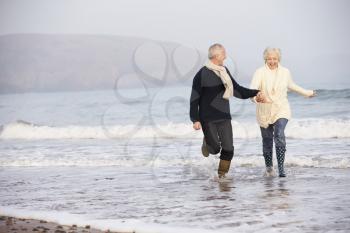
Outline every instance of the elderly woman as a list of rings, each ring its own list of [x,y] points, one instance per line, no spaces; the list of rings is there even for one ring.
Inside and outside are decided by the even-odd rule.
[[[281,56],[281,51],[277,48],[266,48],[263,54],[265,65],[256,70],[251,83],[251,88],[260,90],[263,94],[264,97],[254,97],[253,99],[257,104],[256,108],[257,120],[260,127],[262,137],[263,149],[263,155],[265,160],[266,170],[265,176],[274,176],[273,163],[272,157],[273,153],[273,140],[275,143],[276,154],[278,165],[279,177],[285,177],[284,163],[286,148],[286,143],[284,131],[288,121],[291,117],[291,112],[287,96],[288,89],[306,97],[312,97],[316,95],[316,92],[312,90],[306,90],[294,83],[289,70],[280,64]],[[263,100],[259,98],[265,98]]]

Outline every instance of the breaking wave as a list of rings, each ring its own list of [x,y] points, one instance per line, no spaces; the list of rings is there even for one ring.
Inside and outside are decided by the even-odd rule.
[[[28,140],[45,139],[98,139],[121,138],[152,138],[156,137],[165,138],[202,138],[202,132],[193,130],[191,124],[179,123],[175,124],[171,123],[163,125],[127,125],[95,126],[69,125],[71,126],[56,126],[38,125],[20,120],[15,122],[1,126],[0,133],[0,139],[24,139]],[[311,139],[334,138],[350,138],[350,120],[314,118],[315,119],[294,119],[289,122],[286,129],[286,136],[290,138]],[[242,122],[232,121],[234,138],[260,138],[260,131],[258,125],[254,122]]]

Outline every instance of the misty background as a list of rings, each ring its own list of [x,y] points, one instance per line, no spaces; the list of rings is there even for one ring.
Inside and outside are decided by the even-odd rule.
[[[349,88],[350,42],[350,2],[346,0],[280,0],[214,1],[204,0],[200,1],[188,0],[173,1],[151,0],[144,1],[132,0],[125,1],[117,0],[62,0],[58,1],[36,0],[0,0],[0,93],[48,91],[67,91],[109,89],[117,87],[133,87],[142,86],[145,80],[155,86],[162,86],[182,84],[189,85],[194,74],[202,65],[206,58],[207,48],[213,43],[218,42],[226,46],[229,58],[226,65],[234,71],[240,83],[248,85],[255,70],[263,64],[262,53],[266,46],[282,48],[282,64],[291,70],[294,80],[307,88]]]

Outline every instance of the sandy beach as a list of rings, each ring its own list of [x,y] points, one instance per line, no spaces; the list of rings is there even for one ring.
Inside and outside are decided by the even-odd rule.
[[[68,225],[61,225],[56,223],[48,222],[43,220],[16,218],[8,216],[0,216],[0,233],[25,233],[29,232],[48,233],[108,233],[132,233],[130,232],[122,232],[108,231],[110,230],[104,231],[94,229],[87,225],[84,227],[79,227],[76,225],[66,226]]]
[[[111,0],[107,1],[89,0],[0,0],[0,233],[350,233],[350,0],[289,0],[213,1]]]
[[[350,232],[349,199],[349,169],[305,168],[287,167],[288,178],[262,178],[262,168],[234,166],[232,171],[233,181],[220,184],[195,167],[186,171],[182,170],[183,166],[177,166],[171,170],[167,167],[148,171],[140,168],[102,167],[98,169],[84,168],[60,168],[56,172],[51,168],[2,169],[1,182],[5,189],[0,192],[1,202],[8,205],[0,207],[0,213],[4,216],[15,216],[19,218],[1,217],[0,232],[39,232],[69,233],[78,232],[104,232],[109,229],[114,232],[160,233],[197,232],[230,232],[234,231],[247,232],[271,232],[271,230],[281,232],[320,232],[323,228],[324,232]],[[27,220],[32,218],[48,221]],[[82,227],[74,229],[73,224]],[[118,181],[109,177],[119,177]],[[44,178],[42,174],[51,174]],[[57,222],[63,225],[54,224],[50,222]],[[88,224],[92,229],[84,227]],[[16,202],[18,207],[13,209]],[[157,179],[153,174],[158,174]],[[77,185],[78,180],[83,180]]]
[[[172,108],[171,119],[164,113],[169,99],[177,96],[188,99],[190,89],[177,88],[153,89],[156,98],[150,103],[146,100],[130,104],[116,103],[114,94],[104,91],[73,93],[38,93],[5,95],[0,99],[2,122],[2,130],[0,134],[0,216],[12,216],[16,225],[6,225],[7,217],[1,221],[1,232],[28,232],[43,231],[45,226],[47,232],[63,231],[68,232],[99,232],[109,230],[114,232],[167,233],[297,232],[350,232],[350,182],[350,135],[349,100],[350,90],[319,90],[320,97],[308,101],[293,95],[290,99],[295,115],[286,128],[287,143],[286,166],[287,178],[264,179],[264,161],[261,153],[261,135],[255,119],[255,107],[248,101],[233,102],[233,129],[235,153],[229,175],[234,178],[231,182],[223,184],[216,182],[218,156],[211,155],[205,159],[201,154],[202,132],[194,131],[188,120],[188,108]],[[142,117],[158,124],[146,122],[135,130],[135,125]],[[134,96],[142,90],[132,89],[128,93]],[[73,230],[72,224],[82,227]],[[310,111],[311,104],[316,111]],[[22,221],[18,219],[38,219]],[[42,219],[49,223],[40,223]],[[63,98],[71,101],[62,102]]]

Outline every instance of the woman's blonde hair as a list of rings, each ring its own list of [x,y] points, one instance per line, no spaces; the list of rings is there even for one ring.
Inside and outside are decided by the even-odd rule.
[[[276,53],[278,57],[279,62],[281,59],[281,49],[277,48],[268,47],[264,50],[263,55],[264,61],[266,62],[268,54],[274,52],[272,53]]]

